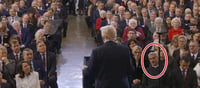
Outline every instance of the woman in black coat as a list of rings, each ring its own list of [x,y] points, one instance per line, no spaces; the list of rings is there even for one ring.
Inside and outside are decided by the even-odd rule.
[[[139,46],[135,46],[132,48],[131,49],[133,55],[132,58],[132,62],[135,68],[135,72],[133,76],[131,77],[131,81],[133,88],[140,88],[141,86],[142,79],[143,73],[142,68],[140,63],[141,59],[139,58],[141,58],[142,48]]]

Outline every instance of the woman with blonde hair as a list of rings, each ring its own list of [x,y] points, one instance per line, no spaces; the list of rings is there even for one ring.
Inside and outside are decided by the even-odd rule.
[[[173,36],[178,35],[183,35],[183,28],[181,26],[181,22],[179,18],[175,17],[176,18],[173,18],[171,23],[172,27],[168,32],[168,40],[171,41],[172,41]]]
[[[177,49],[178,49],[178,36],[180,35],[176,35],[174,36],[173,37],[171,43],[170,42],[167,46],[169,51],[169,55],[172,56],[174,51]]]
[[[1,22],[0,23],[0,44],[5,46],[8,47],[8,43],[9,41],[10,35],[8,31],[7,25]]]

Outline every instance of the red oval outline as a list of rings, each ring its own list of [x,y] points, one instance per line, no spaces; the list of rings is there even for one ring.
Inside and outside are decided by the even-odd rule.
[[[151,43],[146,46],[145,47],[143,51],[142,52],[141,59],[141,63],[142,69],[143,71],[146,76],[152,79],[158,79],[164,75],[167,69],[168,65],[168,56],[166,50],[161,44],[157,43]],[[164,54],[165,58],[165,64],[163,69],[161,73],[155,76],[153,76],[147,72],[147,71],[144,65],[144,56],[146,52],[146,51],[150,46],[154,45],[155,45],[160,47]]]

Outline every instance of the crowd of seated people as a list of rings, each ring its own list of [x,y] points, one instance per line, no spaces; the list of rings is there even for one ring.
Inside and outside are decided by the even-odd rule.
[[[58,88],[57,81],[57,74],[56,69],[57,65],[56,60],[57,62],[57,55],[61,53],[61,46],[62,38],[66,37],[67,25],[67,20],[68,12],[66,4],[68,2],[65,0],[0,0],[0,87],[3,88]],[[50,31],[54,30],[54,32]]]
[[[200,53],[199,49],[200,41],[200,0],[88,0],[89,4],[87,12],[87,23],[92,25],[88,25],[92,31],[92,35],[97,43],[97,46],[101,46],[103,44],[100,32],[102,27],[108,25],[113,25],[117,32],[117,37],[116,41],[117,43],[126,47],[130,49],[131,62],[135,68],[135,75],[130,76],[130,82],[133,88],[200,88],[200,78],[199,74],[200,60]],[[157,79],[152,79],[148,77],[143,73],[140,62],[141,57],[141,53],[146,45],[152,42],[159,43],[166,49],[168,57],[168,67],[165,73],[161,78]],[[162,70],[166,60],[164,56],[163,51],[157,46],[151,46],[146,52],[144,59],[144,63],[147,70],[150,74],[155,76],[159,74]]]

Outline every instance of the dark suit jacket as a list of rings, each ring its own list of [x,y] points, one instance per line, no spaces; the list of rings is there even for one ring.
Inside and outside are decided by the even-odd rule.
[[[7,83],[1,83],[0,86],[2,88],[11,88],[9,84]]]
[[[123,29],[124,32],[124,29],[129,25],[127,25],[125,20],[120,20],[118,23],[120,29]]]
[[[95,88],[130,88],[130,84],[128,78],[128,76],[133,74],[134,72],[130,60],[129,52],[128,48],[118,45],[112,41],[108,41],[103,45],[97,48],[92,51],[91,59],[90,59],[88,67],[86,70],[86,74],[94,79],[95,79]]]
[[[189,68],[187,72],[186,79],[185,80],[185,84],[184,81],[181,70],[178,66],[172,73],[172,76],[173,88],[183,88],[183,85],[185,85],[185,88],[197,88],[197,77],[195,71],[193,71],[193,70]]]
[[[141,88],[169,88],[169,85],[166,83],[169,82],[169,76],[170,75],[167,74],[163,75],[161,78],[157,79],[152,79],[148,78],[145,74],[143,77],[142,84],[143,87]],[[147,72],[152,75],[155,76],[159,74],[160,74],[161,70],[162,72],[163,66],[159,65],[159,67],[155,68],[154,68],[151,66],[150,65],[147,69]]]
[[[20,57],[19,55],[20,59],[19,57],[17,61],[14,54],[12,53],[14,52],[10,52],[8,55],[8,59],[15,60],[16,64],[17,64],[21,61],[23,60],[22,55],[22,53],[20,53]]]
[[[173,17],[172,15],[171,17],[169,11],[165,12],[164,15],[165,18],[168,17],[174,18],[175,17],[175,13],[173,13]]]
[[[98,10],[96,9],[98,8],[93,8],[95,9],[91,9],[93,10],[91,16],[92,14],[92,19],[93,21],[91,22],[96,23],[96,19],[99,18],[100,18],[100,14]]]
[[[30,23],[27,23],[27,28],[23,27],[23,24],[21,22],[21,27],[24,29],[28,29],[30,34],[30,41],[34,39],[35,35],[36,30],[37,32],[36,26]]]
[[[172,56],[174,56],[172,57],[176,60],[175,61],[179,67],[180,55],[180,49],[178,49],[174,51]]]
[[[188,55],[188,56],[190,59],[190,67],[193,68],[195,67],[198,62],[199,60],[200,62],[200,52],[198,52],[197,56],[194,61],[194,57],[193,59],[190,52]]]
[[[21,40],[21,44],[22,44],[26,46],[28,45],[29,42],[30,44],[30,33],[28,29],[22,28],[21,31],[21,35],[22,39]],[[10,30],[11,35],[16,34],[17,36],[17,31],[13,29],[14,30]]]
[[[35,59],[34,57],[33,64],[35,65],[33,65],[35,69],[39,74],[39,78],[45,80],[45,79],[47,76],[49,80],[50,79],[56,77],[57,73],[56,72],[56,55],[55,54],[51,52],[47,52],[47,59],[46,57],[47,61],[47,72],[45,72],[45,68],[42,60],[41,54],[38,52],[37,51],[34,55]]]
[[[4,64],[3,67],[3,72],[2,70],[3,78],[6,79],[9,84],[10,84],[11,88],[15,88],[16,85],[15,82],[14,78],[16,73],[16,68],[17,66],[15,61],[14,60],[10,60],[9,58],[9,63],[8,64]]]

